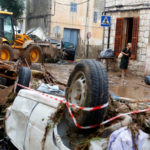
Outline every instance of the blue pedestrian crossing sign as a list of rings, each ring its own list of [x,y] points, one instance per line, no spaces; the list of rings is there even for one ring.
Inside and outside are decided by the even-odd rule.
[[[111,23],[111,16],[101,16],[101,26],[104,27],[110,27]]]

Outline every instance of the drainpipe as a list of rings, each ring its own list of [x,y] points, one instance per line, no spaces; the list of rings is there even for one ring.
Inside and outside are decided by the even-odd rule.
[[[102,50],[104,50],[104,41],[105,31],[105,27],[103,27],[103,35],[102,46]],[[103,15],[106,15],[105,9],[106,5],[106,0],[104,0],[104,8]]]
[[[86,16],[85,30],[85,40],[86,46],[85,47],[86,51],[85,49],[86,53],[86,58],[88,58],[89,54],[89,48],[88,50],[89,47],[88,46],[89,42],[88,44],[87,34],[89,27],[89,0],[87,2]]]

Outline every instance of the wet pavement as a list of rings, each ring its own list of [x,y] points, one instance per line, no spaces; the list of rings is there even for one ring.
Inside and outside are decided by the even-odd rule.
[[[54,64],[50,63],[52,64],[45,64],[46,67],[49,72],[59,81],[63,83],[67,84],[67,83],[69,76],[71,73],[75,65],[73,64],[63,64],[65,65],[61,64]]]
[[[132,98],[133,99],[141,100],[150,99],[150,86],[145,84],[144,79],[144,77],[140,77],[134,76],[130,74],[128,74],[128,76],[123,79],[120,76],[119,78],[120,73],[113,72],[109,72],[108,74],[109,78],[109,85],[110,91],[112,91],[116,96]]]
[[[108,72],[109,82],[109,90],[115,94],[116,96],[132,98],[138,100],[143,99],[141,100],[150,99],[150,86],[145,84],[144,79],[144,77],[133,76],[133,75],[128,74],[123,81],[120,76],[119,78],[120,72]],[[66,84],[69,77],[69,76],[73,69],[75,65],[73,64],[66,64],[62,65],[58,64],[46,64],[46,67],[55,78],[60,81]]]

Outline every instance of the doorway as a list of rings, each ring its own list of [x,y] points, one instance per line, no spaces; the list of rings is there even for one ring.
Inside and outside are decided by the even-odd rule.
[[[136,59],[137,47],[138,40],[139,24],[139,17],[131,17],[133,18],[129,17],[131,18],[117,18],[116,23],[116,27],[115,44],[114,46],[115,56],[118,56],[120,52],[123,48],[127,46],[127,43],[132,43],[131,57],[132,59]]]
[[[127,46],[127,43],[132,43],[132,39],[133,25],[133,18],[129,18],[125,19],[127,20],[127,25],[126,29],[127,27],[126,32],[127,30],[126,34],[126,38],[125,43]]]

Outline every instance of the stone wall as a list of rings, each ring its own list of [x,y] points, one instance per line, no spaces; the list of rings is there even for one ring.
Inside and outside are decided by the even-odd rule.
[[[41,27],[44,31],[48,32],[49,24],[50,11],[51,0],[27,0],[27,22],[26,27],[27,25],[27,30],[34,27]]]
[[[109,14],[109,10],[112,9],[110,6],[113,6],[117,4],[120,5],[124,5],[131,4],[133,5],[139,3],[145,3],[150,1],[148,0],[129,0],[123,1],[125,0],[120,1],[120,0],[113,1],[107,0],[106,7],[109,7],[111,8],[106,10],[108,11],[107,13],[108,17],[110,14],[112,21],[110,39],[110,48],[114,49],[115,39],[116,23],[116,19],[121,17],[125,18],[134,17],[140,17],[139,32],[138,41],[137,56],[136,60],[130,60],[129,67],[130,72],[131,72],[138,75],[144,75],[146,60],[148,45],[150,44],[149,40],[150,32],[150,11],[149,9],[145,9],[133,10],[133,6],[132,9],[129,11],[122,11],[118,9],[118,11],[110,12]],[[107,45],[108,34],[108,30],[106,27],[105,32],[105,49]],[[121,9],[123,9],[122,7]],[[119,61],[118,62],[119,64]]]
[[[141,4],[144,5],[142,4],[148,5],[146,4],[150,2],[149,0],[106,0],[106,7],[110,7],[118,5],[124,5],[127,7],[129,6],[126,6],[127,5],[131,5],[131,8],[133,8],[133,5],[137,4],[135,5],[139,4],[137,5]]]

